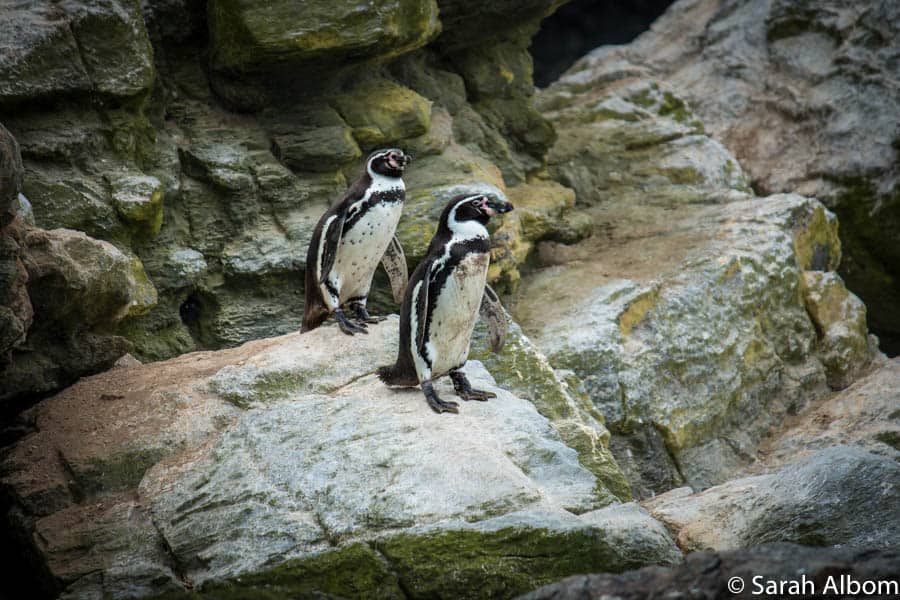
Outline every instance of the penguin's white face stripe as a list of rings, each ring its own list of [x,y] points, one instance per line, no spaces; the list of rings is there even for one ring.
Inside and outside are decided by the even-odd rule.
[[[458,236],[463,239],[472,239],[482,237],[489,237],[487,230],[483,224],[477,221],[471,220],[458,221],[456,217],[458,208],[463,205],[470,202],[474,199],[478,199],[483,198],[483,195],[479,194],[464,198],[455,204],[448,217],[448,226],[456,238]]]
[[[472,220],[456,221],[456,211],[459,206],[478,196],[472,196],[459,201],[451,210],[448,217],[448,226],[452,233],[452,237],[446,245],[444,252],[441,257],[436,260],[431,271],[435,272],[444,266],[449,259],[452,248],[455,244],[478,238],[489,239],[490,235],[486,228],[480,222]]]

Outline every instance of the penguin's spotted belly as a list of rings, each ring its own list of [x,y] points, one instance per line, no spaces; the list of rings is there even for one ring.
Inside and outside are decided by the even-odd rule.
[[[451,370],[464,364],[468,356],[470,342],[484,290],[489,263],[489,254],[473,253],[466,256],[446,279],[438,295],[437,303],[431,317],[427,347],[432,361],[431,371],[433,377],[445,374]]]
[[[345,302],[349,299],[367,295],[371,284],[372,277],[394,234],[402,212],[402,204],[395,202],[390,203],[380,203],[373,206],[343,234],[341,242],[336,254],[331,276],[332,281],[340,292],[340,303]]]

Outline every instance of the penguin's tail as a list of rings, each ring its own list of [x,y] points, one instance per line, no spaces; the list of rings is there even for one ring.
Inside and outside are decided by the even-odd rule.
[[[395,385],[393,382],[397,380],[396,365],[395,363],[394,365],[382,366],[377,369],[377,375],[380,380],[384,383],[388,385]]]
[[[301,326],[301,332],[307,332],[320,326],[329,317],[329,312],[324,307],[309,305],[304,312],[304,314]]]
[[[377,369],[377,375],[382,382],[389,386],[410,387],[418,385],[418,381],[415,377],[411,377],[400,368],[398,364],[394,364],[387,366],[382,366]]]

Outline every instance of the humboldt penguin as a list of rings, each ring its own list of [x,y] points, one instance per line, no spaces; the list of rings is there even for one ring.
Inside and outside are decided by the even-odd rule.
[[[333,313],[341,330],[348,335],[367,332],[365,324],[379,322],[384,317],[374,317],[367,312],[366,303],[374,273],[380,260],[388,271],[395,300],[401,302],[406,276],[406,263],[400,246],[394,236],[405,198],[405,185],[401,177],[411,158],[399,149],[386,149],[373,152],[367,159],[364,172],[350,187],[342,199],[331,207],[320,219],[314,231],[307,253],[305,280],[305,308],[301,331],[307,331],[318,327]],[[342,309],[346,306],[352,312],[353,320]]]
[[[491,243],[486,224],[493,215],[510,211],[514,207],[506,200],[481,194],[457,196],[449,202],[443,211],[435,234],[423,260],[416,268],[407,285],[400,312],[400,347],[395,365],[378,368],[378,377],[387,385],[410,387],[420,385],[429,406],[437,413],[448,412],[458,413],[458,403],[439,399],[432,382],[441,376],[449,374],[457,395],[465,400],[486,400],[497,395],[490,392],[473,389],[462,370],[467,360],[472,333],[479,311],[488,323],[495,351],[501,344],[506,325],[505,314],[494,292],[486,285]]]

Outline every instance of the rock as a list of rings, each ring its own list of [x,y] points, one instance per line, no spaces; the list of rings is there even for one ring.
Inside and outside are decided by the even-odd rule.
[[[900,484],[900,466],[895,460],[872,454],[862,449],[839,445],[818,450],[772,473],[733,480],[692,495],[689,490],[674,490],[644,503],[652,515],[663,522],[673,533],[680,548],[687,551],[712,549],[718,551],[730,550],[778,541],[814,546],[838,545],[860,549],[887,548],[895,545],[900,526],[900,509],[891,490]]]
[[[900,555],[896,549],[866,550],[850,548],[811,548],[789,543],[770,543],[748,549],[720,552],[698,552],[687,555],[683,564],[670,568],[649,567],[619,575],[603,574],[571,577],[521,596],[519,600],[585,600],[597,598],[620,598],[624,600],[641,600],[665,596],[722,597],[734,577],[741,578],[743,593],[726,592],[734,597],[749,598],[767,593],[771,596],[794,595],[807,598],[825,595],[836,598],[857,598],[866,586],[865,594],[870,597],[887,598],[896,592],[899,573]]]
[[[341,336],[334,326],[250,343],[231,350],[194,354],[153,364],[126,366],[84,380],[31,410],[36,430],[18,444],[5,461],[3,479],[25,517],[16,523],[18,534],[34,541],[60,592],[105,594],[115,599],[141,593],[151,580],[160,592],[193,586],[194,593],[215,598],[225,588],[256,596],[263,589],[340,595],[401,597],[400,588],[417,595],[466,596],[491,572],[489,595],[508,596],[570,573],[598,570],[618,571],[646,564],[676,564],[681,557],[664,528],[636,504],[608,504],[613,497],[558,432],[561,414],[543,417],[530,402],[500,388],[477,360],[466,366],[472,381],[499,394],[488,403],[465,403],[457,418],[443,419],[431,412],[418,390],[390,391],[373,376],[373,365],[390,362],[396,347],[397,321],[394,317],[360,337]],[[453,394],[447,381],[439,384],[441,394]]]
[[[27,299],[20,288],[12,287],[15,297],[12,305],[20,307],[20,322],[28,323],[32,306],[36,317],[31,327],[25,327],[29,344],[13,354],[11,362],[0,371],[0,399],[5,401],[25,393],[43,393],[69,383],[79,376],[107,368],[131,348],[125,339],[109,335],[109,330],[125,317],[144,314],[156,304],[157,293],[137,258],[127,256],[107,242],[95,240],[80,232],[60,229],[49,231],[27,228],[20,233],[19,259],[21,264],[17,286],[27,282]]]
[[[389,145],[405,138],[414,138],[425,134],[430,126],[430,102],[412,90],[400,86],[389,80],[366,80],[357,85],[346,94],[336,97],[334,101],[336,108],[348,125],[353,128],[353,137],[364,148],[371,150],[380,146]]]
[[[11,35],[4,39],[0,71],[0,105],[12,105],[34,100],[43,100],[61,94],[82,94],[92,91],[110,97],[130,97],[147,91],[154,81],[152,50],[136,0],[99,0],[85,3],[69,3],[51,6],[40,3],[24,3],[4,8],[5,18],[9,19]]]
[[[537,269],[522,282],[511,309],[527,333],[555,366],[570,369],[582,378],[591,401],[602,411],[612,434],[610,445],[638,497],[647,497],[686,483],[699,488],[723,482],[752,460],[770,428],[826,392],[826,377],[836,387],[860,375],[877,350],[870,347],[851,302],[832,333],[856,340],[855,352],[839,351],[819,335],[800,293],[801,280],[832,277],[842,255],[835,216],[814,200],[786,194],[753,199],[747,176],[724,146],[709,138],[686,102],[665,85],[651,79],[649,69],[619,58],[618,49],[599,49],[575,64],[559,81],[540,93],[537,103],[559,134],[547,156],[549,175],[575,191],[576,201],[593,222],[593,237],[573,245],[546,241],[537,245]],[[554,311],[546,311],[547,297],[553,297]]]
[[[380,0],[376,4],[362,8],[352,2],[328,3],[306,3],[302,7],[286,1],[271,3],[264,6],[243,0],[215,0],[208,7],[212,69],[219,75],[215,84],[219,92],[231,101],[245,106],[253,103],[251,99],[241,97],[232,79],[248,84],[257,95],[267,87],[261,74],[277,77],[286,84],[297,87],[296,77],[325,79],[334,78],[338,71],[353,63],[382,61],[425,45],[440,29],[437,4],[432,0]]]
[[[335,110],[324,105],[315,111],[303,106],[295,112],[282,110],[263,111],[262,122],[272,137],[273,153],[288,166],[293,169],[303,171],[325,172],[334,171],[347,163],[361,158],[362,152],[353,136],[353,131]]]
[[[135,227],[140,235],[152,236],[158,233],[162,225],[164,189],[160,181],[156,177],[141,175],[127,174],[109,178],[112,191],[112,202],[120,218]]]
[[[578,261],[546,268],[528,278],[512,310],[554,365],[570,369],[582,378],[592,402],[603,412],[608,426],[622,442],[612,444],[640,497],[660,492],[684,480],[699,488],[723,482],[742,465],[746,466],[769,429],[825,391],[826,370],[821,362],[828,354],[817,349],[817,333],[801,300],[797,258],[822,253],[826,265],[838,249],[816,241],[830,238],[835,227],[817,201],[785,195],[765,199],[733,202],[700,210],[681,210],[681,221],[655,225],[670,232],[661,236],[641,223],[654,212],[629,205],[623,221],[611,221],[625,231],[613,234],[612,243],[596,237],[586,242]],[[858,373],[874,355],[867,345],[865,350],[842,363],[848,372]],[[554,312],[545,311],[547,293],[555,297]],[[856,312],[839,325],[854,330]],[[600,218],[619,210],[614,203]],[[640,255],[641,261],[619,258]]]
[[[17,197],[21,190],[23,169],[18,142],[0,122],[0,230],[6,227],[14,219]]]
[[[839,444],[859,446],[870,452],[898,460],[900,456],[900,413],[897,409],[900,393],[897,389],[897,382],[900,375],[900,361],[894,359],[885,363],[841,392],[832,395],[810,409],[786,421],[783,428],[772,435],[761,448],[762,464],[766,466],[779,465],[826,447]]]
[[[897,351],[900,328],[900,255],[893,241],[900,221],[896,123],[900,117],[900,95],[893,62],[900,46],[900,6],[877,1],[857,2],[851,7],[839,1],[819,2],[789,0],[718,3],[714,0],[687,0],[677,3],[633,44],[612,50],[598,49],[590,58],[611,68],[624,64],[641,67],[676,90],[691,106],[713,136],[732,151],[762,193],[795,192],[819,198],[839,216],[846,257],[839,273],[867,305],[870,326],[881,338],[883,347]]]
[[[834,272],[808,271],[803,273],[800,283],[801,290],[807,310],[816,328],[821,347],[822,361],[826,369],[827,382],[832,389],[843,389],[856,380],[877,352],[877,341],[868,334],[866,319],[866,308],[860,300],[846,289],[840,277]]]

